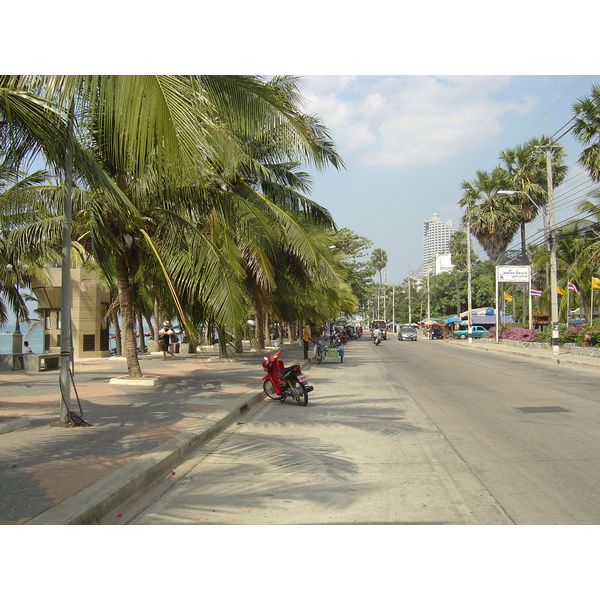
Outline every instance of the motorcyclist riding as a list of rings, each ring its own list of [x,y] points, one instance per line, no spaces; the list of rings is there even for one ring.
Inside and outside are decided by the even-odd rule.
[[[379,328],[377,328],[372,331],[373,342],[376,344],[380,343],[381,339],[381,331]]]

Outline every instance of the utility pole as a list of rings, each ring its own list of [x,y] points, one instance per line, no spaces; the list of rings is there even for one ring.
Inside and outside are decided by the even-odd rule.
[[[427,271],[427,319],[429,320],[431,316],[430,313],[430,266],[428,266]]]
[[[396,333],[395,312],[395,285],[393,285],[392,290],[392,319],[393,325],[392,330],[393,328],[393,333]]]
[[[71,290],[70,267],[71,223],[72,197],[73,133],[74,109],[74,99],[72,99],[69,111],[65,167],[65,181],[63,217],[63,229],[61,263],[61,313],[60,374],[59,378],[60,396],[60,424],[66,424],[70,422],[69,412],[70,396],[70,367],[72,343],[71,322]]]
[[[408,322],[412,324],[412,318],[411,297],[411,283],[412,271],[410,270],[410,266],[409,264],[408,277]]]
[[[466,230],[467,236],[467,267],[468,289],[468,312],[467,316],[468,326],[468,342],[472,344],[472,278],[471,251],[470,226],[470,213],[467,216],[467,226]]]
[[[551,149],[559,146],[544,146],[546,156],[547,176],[548,198],[547,204],[548,210],[548,236],[550,252],[550,271],[551,305],[552,346],[553,353],[558,356],[559,352],[558,307],[557,284],[557,262],[555,238],[555,217],[553,195],[552,153]]]

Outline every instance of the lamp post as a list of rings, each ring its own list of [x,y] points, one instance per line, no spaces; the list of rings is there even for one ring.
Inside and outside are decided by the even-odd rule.
[[[23,336],[20,327],[20,318],[18,300],[19,274],[12,264],[7,264],[6,268],[9,273],[14,273],[16,278],[15,289],[15,329],[12,335],[12,354],[22,354],[22,344]],[[27,270],[28,265],[18,265],[20,269]]]

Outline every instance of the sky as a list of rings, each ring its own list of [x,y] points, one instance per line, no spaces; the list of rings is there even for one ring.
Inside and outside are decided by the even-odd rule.
[[[338,227],[345,227],[372,241],[371,249],[382,248],[388,254],[387,279],[388,284],[401,284],[410,271],[420,269],[423,256],[423,222],[437,212],[443,222],[452,219],[455,230],[460,227],[461,210],[458,203],[462,196],[461,182],[475,179],[477,170],[490,171],[500,163],[498,156],[502,150],[524,144],[533,137],[561,134],[573,115],[572,105],[578,99],[590,94],[592,84],[600,84],[600,76],[575,75],[503,76],[370,75],[344,76],[317,75],[304,77],[303,95],[306,99],[306,112],[318,114],[327,126],[347,168],[341,170],[329,169],[323,173],[312,172],[313,181],[312,198],[331,212]],[[576,206],[594,186],[576,162],[583,148],[570,132],[558,141],[564,148],[569,171],[563,185],[555,190],[556,222],[571,218],[578,212]],[[540,240],[541,217],[527,228],[527,240]],[[481,259],[488,258],[477,245],[476,250]],[[510,247],[519,243],[518,235]]]

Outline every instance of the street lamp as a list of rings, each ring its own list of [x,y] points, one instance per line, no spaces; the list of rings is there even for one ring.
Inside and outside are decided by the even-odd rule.
[[[12,354],[22,354],[22,340],[23,336],[20,327],[20,319],[18,299],[19,273],[12,264],[6,264],[6,270],[10,273],[14,273],[16,278],[15,289],[15,329],[12,335]],[[18,264],[19,270],[26,270],[29,266],[24,264]]]

